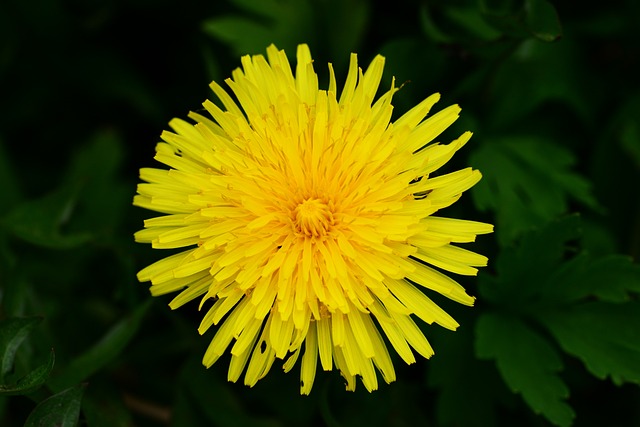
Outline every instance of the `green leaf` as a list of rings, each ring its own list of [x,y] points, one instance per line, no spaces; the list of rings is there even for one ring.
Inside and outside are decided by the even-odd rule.
[[[551,221],[544,226],[526,233],[516,247],[501,251],[495,261],[497,275],[492,277],[485,273],[479,275],[480,284],[479,289],[483,298],[494,303],[517,304],[521,306],[526,306],[525,301],[531,300],[533,296],[539,295],[549,286],[543,286],[558,265],[567,250],[567,242],[580,236],[580,217],[576,215],[571,215],[557,220]]]
[[[577,357],[582,360],[589,371],[598,378],[603,379],[610,376],[616,383],[627,382],[640,383],[640,304],[636,302],[617,304],[605,302],[590,302],[570,307],[562,307],[556,310],[546,312],[540,316],[540,321],[544,323],[555,337],[564,351]]]
[[[618,245],[617,239],[612,230],[607,225],[596,218],[582,218],[582,235],[580,241],[582,249],[593,256],[606,256],[614,253],[618,251],[617,247]],[[594,188],[594,193],[598,190]],[[607,210],[611,207],[607,206]]]
[[[515,136],[508,138],[501,138],[482,146],[472,154],[470,162],[484,172],[484,178],[472,190],[472,197],[477,208],[481,210],[495,210],[497,218],[496,230],[499,242],[503,245],[510,243],[525,231],[533,227],[542,225],[559,215],[567,212],[570,198],[596,209],[597,203],[590,190],[590,185],[586,179],[570,170],[575,161],[571,152],[560,146],[535,137]]]
[[[1,223],[17,237],[40,246],[57,249],[68,249],[78,247],[97,237],[110,238],[124,216],[132,190],[118,180],[118,172],[122,159],[122,144],[117,134],[109,131],[102,131],[95,134],[87,144],[76,151],[63,183],[59,188],[43,198],[27,201],[17,206],[4,217]]]
[[[218,15],[202,22],[202,31],[215,39],[229,45],[236,55],[257,54],[264,54],[266,47],[273,43],[279,48],[285,49],[289,55],[295,54],[297,45],[304,42],[310,45],[316,59],[329,54],[336,71],[343,70],[349,59],[348,53],[357,51],[358,46],[365,36],[371,12],[371,3],[366,0],[326,0],[319,2],[314,2],[291,0],[266,0],[257,2],[250,0],[231,0],[235,5],[248,13],[234,13]],[[316,70],[326,68],[323,61]]]
[[[115,325],[104,335],[102,339],[84,353],[73,360],[66,366],[62,372],[51,378],[49,385],[54,390],[59,390],[87,379],[101,369],[117,358],[135,335],[146,312],[151,305],[151,301],[149,300],[138,308],[130,315]]]
[[[381,85],[385,89],[390,86],[392,75],[396,80],[396,85],[407,83],[405,92],[404,88],[394,99],[394,111],[408,111],[417,103],[423,100],[416,97],[428,92],[439,82],[445,78],[446,66],[446,60],[445,54],[438,46],[431,44],[425,44],[422,40],[414,38],[397,38],[388,41],[379,48],[379,53],[386,58],[384,75],[389,79],[383,81]],[[468,119],[469,115],[463,117]]]
[[[15,384],[9,385],[0,385],[0,394],[9,395],[18,395],[27,394],[38,389],[45,384],[54,365],[55,359],[53,348],[49,355],[48,361],[41,365],[20,379]]]
[[[476,353],[479,358],[495,360],[497,368],[505,382],[513,392],[520,393],[525,401],[535,412],[543,415],[554,424],[560,426],[570,426],[575,415],[572,409],[565,401],[569,394],[569,390],[558,374],[562,367],[561,360],[557,352],[548,341],[518,319],[513,317],[490,313],[482,315],[478,321],[476,332]]]
[[[518,246],[510,250],[501,252],[495,261],[497,276],[480,275],[480,292],[483,298],[496,304],[516,304],[533,312],[541,305],[546,306],[562,305],[594,297],[603,301],[616,302],[630,301],[632,293],[640,293],[640,265],[634,264],[629,257],[618,255],[593,256],[586,252],[579,252],[575,245],[581,234],[581,224],[579,215],[571,215],[548,223],[543,227],[525,234]],[[574,257],[567,259],[567,254],[572,252]]]
[[[478,12],[477,7],[447,7],[444,12],[451,22],[462,29],[475,39],[477,39],[485,41],[494,40],[501,36],[501,32],[497,30],[492,26],[488,24]]]
[[[586,253],[582,253],[571,260],[566,262],[550,277],[549,284],[545,287],[544,294],[548,299],[555,299],[562,302],[576,301],[590,297],[596,297],[602,301],[621,303],[631,301],[631,293],[640,293],[640,265],[633,263],[630,257],[618,255],[607,255],[595,258]]]
[[[367,28],[373,5],[369,0],[331,0],[323,3],[323,14],[320,19],[315,20],[323,25],[321,38],[325,38],[330,47],[331,61],[335,66],[338,71],[342,65],[347,63],[349,59],[346,53],[358,51],[361,42],[367,34]]]
[[[432,42],[440,43],[469,42],[477,43],[495,40],[501,36],[501,32],[487,22],[482,15],[478,13],[477,7],[473,6],[446,3],[441,5],[429,5],[423,4],[420,9],[420,20],[423,31]]]
[[[120,180],[119,173],[123,157],[123,144],[120,136],[115,132],[106,130],[95,133],[87,144],[76,151],[70,169],[65,178],[68,185],[76,184],[79,188],[77,200],[78,210],[78,215],[74,216],[74,225],[76,229],[85,230],[91,230],[94,235],[100,233],[100,238],[111,238],[124,216],[125,210],[129,205],[132,191],[131,187]]]
[[[485,21],[504,34],[514,38],[524,38],[528,36],[529,32],[524,22],[525,13],[522,7],[522,1],[518,0],[479,0],[478,3],[480,13]]]
[[[107,130],[95,133],[87,144],[79,148],[74,154],[71,166],[66,176],[66,181],[80,183],[84,187],[92,187],[89,189],[96,192],[91,194],[92,198],[101,199],[103,195],[101,190],[104,190],[106,186],[110,185],[113,178],[119,171],[123,156],[122,143],[118,134],[113,131]],[[97,185],[99,188],[92,188]],[[100,198],[95,196],[100,194]]]
[[[24,427],[49,427],[53,426],[60,427],[75,427],[78,422],[80,412],[82,396],[84,391],[84,385],[78,385],[58,393],[39,403],[26,420]]]
[[[597,82],[592,75],[576,73],[575,70],[584,67],[585,59],[581,56],[582,49],[573,39],[566,39],[559,43],[543,43],[533,38],[520,43],[519,47],[499,63],[499,68],[495,69],[491,77],[492,84],[489,88],[489,97],[487,101],[491,113],[486,115],[487,125],[494,129],[517,128],[536,126],[538,119],[531,116],[538,110],[543,118],[549,115],[548,103],[562,106],[571,109],[572,114],[586,123],[595,119],[594,112],[589,106],[593,99],[590,89]],[[553,131],[558,132],[557,126]]]
[[[274,43],[279,47],[294,51],[298,42],[311,39],[314,34],[314,12],[308,2],[267,0],[259,2],[255,2],[243,0],[233,0],[239,7],[249,10],[251,15],[224,15],[209,19],[203,22],[203,31],[212,37],[230,45],[238,55],[255,54],[262,53],[269,44]]]
[[[17,349],[35,325],[41,322],[43,318],[37,317],[29,317],[27,318],[10,318],[0,321],[0,355],[1,359],[0,366],[0,380],[4,380],[5,376],[12,370]]]
[[[421,26],[423,31],[432,42],[443,43],[450,43],[454,40],[450,36],[440,29],[438,25],[435,21],[429,8],[426,4],[422,4],[420,8],[420,20]]]
[[[58,249],[66,249],[76,247],[88,242],[91,238],[90,233],[63,233],[62,228],[69,220],[77,202],[78,185],[71,184],[62,187],[42,198],[24,202],[13,209],[3,218],[2,224],[16,236],[35,245]]]
[[[498,275],[492,278],[485,275],[480,275],[480,288],[482,297],[494,305],[537,322],[548,330],[564,351],[581,359],[589,371],[599,378],[611,377],[615,382],[640,382],[640,307],[635,296],[640,294],[640,265],[635,264],[627,257],[616,255],[593,256],[574,247],[580,234],[579,217],[574,215],[552,222],[541,228],[524,235],[519,246],[501,253],[496,262]],[[505,331],[504,328],[522,328],[522,320],[501,318],[499,322],[494,319],[485,322],[478,330],[478,356],[501,357],[490,352],[491,339],[518,344],[515,335],[521,335],[520,340],[531,339],[532,331]],[[505,326],[498,326],[501,321]]]
[[[480,10],[485,19],[506,34],[516,37],[526,37],[531,35],[540,40],[546,42],[554,41],[562,36],[562,29],[558,15],[553,5],[546,0],[526,0],[522,1],[504,0],[479,0]]]
[[[203,25],[204,32],[214,38],[225,42],[233,47],[236,54],[240,55],[251,54],[256,54],[264,50],[272,36],[272,31],[268,26],[254,22],[242,16],[224,16],[205,21]]]
[[[555,8],[551,3],[546,0],[525,0],[525,12],[526,10],[525,22],[532,35],[541,40],[547,42],[555,41],[562,36],[562,28]]]

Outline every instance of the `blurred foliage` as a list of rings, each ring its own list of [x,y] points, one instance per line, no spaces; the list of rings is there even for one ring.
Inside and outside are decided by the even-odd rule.
[[[543,426],[640,426],[640,267],[634,261],[640,254],[640,92],[639,3],[631,1],[573,3],[542,0],[401,0],[389,3],[360,0],[286,0],[148,1],[7,0],[0,3],[0,416],[1,426],[282,426],[305,425],[352,426]],[[470,128],[476,135],[450,167],[470,164],[483,172],[484,180],[446,214],[495,223],[496,235],[479,239],[472,248],[490,257],[490,265],[477,279],[461,281],[472,293],[479,294],[477,308],[467,309],[439,301],[463,325],[456,333],[425,327],[437,353],[432,360],[405,367],[397,357],[398,382],[370,394],[363,390],[345,394],[339,374],[319,372],[312,396],[298,397],[297,375],[274,371],[253,389],[226,382],[226,358],[207,371],[199,363],[210,336],[199,337],[196,330],[200,315],[193,304],[173,313],[166,307],[170,297],[151,298],[134,273],[162,255],[132,241],[147,213],[131,206],[139,167],[151,166],[155,142],[170,119],[200,108],[210,80],[222,81],[239,63],[239,55],[261,53],[272,42],[292,55],[300,42],[310,43],[321,81],[327,81],[326,62],[333,62],[338,77],[344,79],[350,51],[357,51],[364,66],[378,52],[387,57],[384,85],[394,76],[402,88],[394,99],[396,117],[435,91],[443,93],[442,106],[459,102],[463,115],[445,139]]]

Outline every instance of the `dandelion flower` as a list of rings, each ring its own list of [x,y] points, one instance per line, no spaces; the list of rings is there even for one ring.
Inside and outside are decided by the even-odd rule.
[[[135,240],[159,249],[187,248],[141,270],[137,279],[151,282],[150,292],[154,296],[181,291],[168,305],[173,310],[199,297],[201,309],[211,299],[198,331],[202,335],[214,324],[216,331],[202,361],[209,368],[231,347],[228,380],[236,382],[244,372],[244,384],[252,386],[267,374],[276,359],[282,359],[287,373],[301,356],[300,393],[310,393],[319,361],[323,370],[339,369],[349,390],[355,390],[357,375],[369,392],[378,388],[377,370],[388,384],[396,379],[388,343],[406,363],[415,363],[414,352],[427,359],[435,353],[414,319],[455,330],[459,324],[426,295],[434,292],[469,306],[475,299],[442,271],[475,276],[478,267],[487,265],[487,258],[453,244],[473,242],[477,235],[492,232],[491,224],[432,215],[453,203],[482,177],[479,171],[470,168],[433,176],[472,136],[468,131],[447,145],[432,141],[458,118],[460,109],[456,104],[428,116],[439,95],[432,95],[391,123],[393,86],[374,102],[383,71],[384,57],[376,56],[364,73],[358,66],[356,54],[352,54],[346,81],[340,92],[330,63],[328,90],[320,90],[309,48],[303,44],[298,47],[295,75],[284,52],[271,45],[266,56],[243,56],[241,65],[226,82],[237,102],[217,83],[210,84],[220,103],[203,102],[209,117],[193,112],[188,117],[196,124],[173,118],[157,146],[155,159],[169,169],[143,168],[134,205],[165,214],[145,221],[143,229],[135,234]]]

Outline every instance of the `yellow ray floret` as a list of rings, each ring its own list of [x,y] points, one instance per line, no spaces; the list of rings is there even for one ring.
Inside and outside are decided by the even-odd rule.
[[[459,324],[426,295],[436,292],[464,305],[472,305],[475,299],[443,271],[464,275],[477,275],[477,267],[487,266],[487,258],[455,245],[474,241],[477,235],[493,232],[490,224],[432,215],[455,202],[482,177],[479,171],[468,168],[441,175],[433,174],[472,138],[468,131],[449,144],[434,142],[459,116],[461,107],[454,105],[428,115],[441,96],[433,94],[392,123],[392,97],[398,89],[394,85],[375,101],[383,73],[384,57],[376,56],[364,72],[352,53],[346,80],[341,91],[330,63],[328,90],[320,90],[309,47],[300,44],[294,70],[284,52],[270,45],[265,56],[243,56],[240,67],[225,81],[230,91],[214,82],[210,86],[220,102],[205,101],[203,105],[211,118],[195,113],[188,114],[195,124],[176,118],[169,123],[172,130],[163,132],[154,157],[169,169],[143,168],[134,204],[166,215],[148,219],[134,239],[160,249],[188,248],[140,270],[138,280],[150,282],[153,296],[180,292],[170,303],[172,310],[198,298],[202,309],[211,300],[198,330],[202,335],[215,325],[215,334],[202,360],[208,368],[228,350],[231,354],[228,379],[236,382],[244,372],[244,382],[251,387],[268,373],[277,358],[288,373],[301,357],[301,393],[310,394],[319,363],[322,370],[338,369],[346,381],[347,389],[354,390],[358,376],[369,392],[378,388],[377,371],[388,384],[396,378],[387,342],[406,363],[415,363],[414,351],[427,359],[435,353],[414,319],[455,330]]]

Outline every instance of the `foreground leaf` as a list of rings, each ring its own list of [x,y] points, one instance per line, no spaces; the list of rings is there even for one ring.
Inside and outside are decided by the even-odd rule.
[[[633,293],[640,293],[640,265],[633,263],[630,257],[619,255],[607,255],[600,257],[594,257],[587,253],[582,253],[557,267],[555,273],[549,279],[543,291],[546,298],[562,302],[579,301],[591,297],[596,297],[602,301],[621,303],[631,301]]]
[[[31,317],[27,318],[12,318],[6,319],[0,322],[0,379],[4,379],[7,373],[11,371],[13,367],[16,351],[20,345],[34,326],[43,320],[39,317]]]
[[[36,368],[17,381],[15,384],[9,385],[0,385],[0,394],[9,395],[20,395],[29,393],[38,389],[45,384],[54,365],[55,359],[54,351],[51,349],[48,360],[42,365]]]
[[[501,252],[495,261],[497,275],[492,277],[485,273],[479,276],[480,285],[479,289],[483,298],[498,305],[505,304],[526,307],[532,298],[540,298],[540,295],[553,286],[547,284],[557,268],[568,249],[568,242],[578,238],[580,234],[580,216],[572,215],[547,223],[544,227],[531,231],[525,235],[516,247]]]
[[[593,208],[597,207],[597,203],[591,193],[588,181],[570,170],[575,161],[572,154],[564,148],[541,139],[529,137],[511,137],[497,140],[493,143],[484,145],[472,155],[471,163],[483,171],[484,179],[471,190],[474,201],[479,210],[495,210],[497,217],[496,229],[499,242],[504,246],[530,228],[543,225],[550,220],[567,212],[569,199],[573,199]]]
[[[553,370],[553,360],[559,361],[557,354],[547,341],[525,325],[523,319],[537,322],[540,327],[546,328],[565,352],[582,360],[589,371],[599,379],[610,377],[617,383],[628,382],[640,382],[640,304],[636,301],[640,290],[640,265],[632,263],[629,257],[617,255],[594,256],[579,250],[580,218],[574,215],[550,222],[545,226],[524,235],[518,246],[511,250],[502,252],[496,261],[497,276],[493,277],[484,274],[479,277],[481,296],[499,310],[509,310],[512,317],[490,314],[481,318],[477,333],[477,352],[478,356],[495,358],[506,382],[513,388],[516,371],[508,373],[509,352],[503,347],[511,345],[514,356],[526,348],[541,365],[534,369],[547,369],[547,378],[559,370],[559,365]],[[565,418],[557,405],[551,415],[544,414],[559,425]],[[543,412],[539,399],[526,396],[523,390],[524,399],[534,408]],[[561,388],[557,383],[549,393],[555,390],[556,399],[560,395]],[[490,345],[497,345],[498,349],[492,350]],[[546,376],[538,372],[541,379]]]
[[[617,304],[602,302],[590,302],[571,307],[566,307],[540,316],[540,320],[545,324],[558,341],[563,350],[581,359],[589,371],[598,378],[603,379],[610,376],[616,383],[629,382],[640,383],[640,304],[636,302]]]
[[[80,411],[82,396],[84,389],[84,385],[79,385],[74,387],[67,389],[39,403],[26,420],[24,427],[75,427],[78,422]]]
[[[495,314],[484,314],[478,321],[476,332],[476,354],[481,359],[494,359],[503,379],[513,392],[521,394],[523,398],[534,411],[543,415],[554,424],[560,426],[570,426],[575,415],[572,409],[565,401],[569,394],[569,390],[557,373],[563,368],[559,355],[547,340],[516,318]]]
[[[498,304],[518,301],[521,306],[530,306],[533,299],[546,306],[563,305],[594,297],[602,301],[615,302],[624,302],[632,300],[632,294],[640,292],[640,265],[633,263],[630,257],[619,255],[610,255],[594,256],[576,247],[578,240],[581,236],[581,221],[579,215],[572,215],[551,222],[539,229],[530,232],[525,235],[518,246],[511,250],[501,252],[496,261],[497,277],[491,277],[485,274],[480,275],[480,292],[484,298]],[[567,254],[576,254],[567,260]]]

